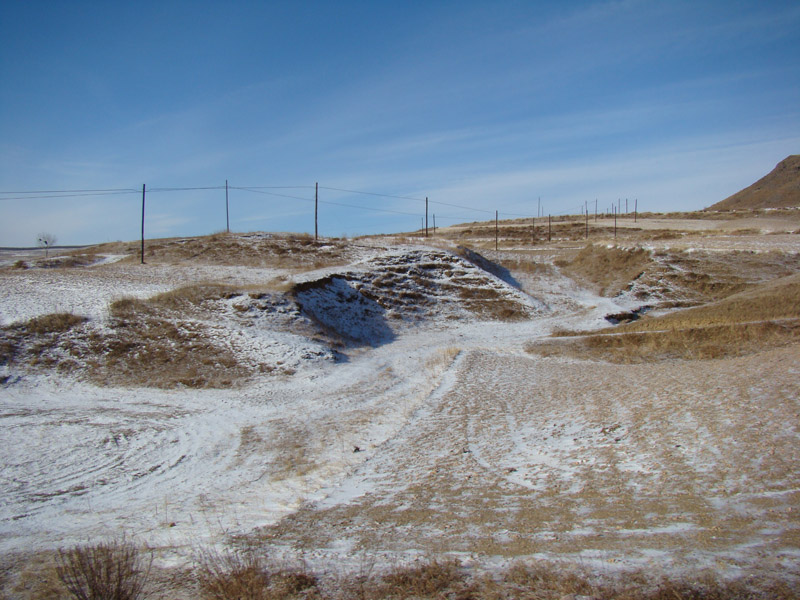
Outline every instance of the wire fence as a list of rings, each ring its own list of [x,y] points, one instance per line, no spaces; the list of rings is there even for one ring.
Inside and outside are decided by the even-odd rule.
[[[103,220],[103,212],[113,213],[124,205],[127,230],[133,231],[132,219],[138,225],[137,205],[141,204],[141,238],[198,234],[187,226],[183,232],[177,218],[169,232],[163,224],[166,220],[158,212],[165,194],[180,198],[180,211],[196,220],[203,213],[206,233],[231,229],[231,212],[234,216],[234,229],[274,231],[312,232],[318,237],[320,207],[335,207],[335,212],[325,211],[323,224],[330,224],[326,229],[337,228],[342,231],[368,213],[389,217],[371,226],[376,230],[368,231],[370,224],[356,226],[363,233],[407,233],[460,223],[506,219],[531,219],[572,215],[603,215],[622,212],[622,198],[610,208],[606,204],[601,211],[597,200],[557,210],[546,210],[540,197],[531,201],[532,210],[528,213],[504,210],[502,206],[477,207],[423,197],[321,185],[263,185],[255,186],[231,185],[226,181],[224,185],[167,187],[58,189],[23,191],[0,191],[0,206],[3,210],[10,205],[24,212],[26,205],[31,212],[46,212],[57,207],[68,212],[65,202],[75,204],[79,201],[113,200],[101,204],[93,203],[90,209],[75,205],[75,211],[91,210],[93,218]],[[281,217],[289,212],[294,215],[293,225],[301,225],[287,229],[280,226],[290,221]],[[267,204],[251,201],[248,197],[266,197],[275,201]],[[151,230],[152,214],[156,214],[160,225]],[[221,218],[221,204],[224,199],[224,228]],[[120,198],[131,199],[122,203],[112,202]],[[197,195],[202,193],[207,195],[201,202]],[[297,202],[307,205],[298,211]],[[209,219],[218,224],[208,228]],[[285,200],[294,201],[290,206]]]

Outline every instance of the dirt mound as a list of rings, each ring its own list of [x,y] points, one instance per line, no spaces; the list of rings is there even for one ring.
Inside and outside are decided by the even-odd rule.
[[[782,161],[768,174],[753,184],[720,202],[711,206],[706,210],[716,210],[721,211],[772,208],[800,207],[800,155],[791,155]]]
[[[513,321],[531,318],[537,311],[534,301],[473,262],[479,259],[485,265],[494,264],[473,252],[471,261],[445,251],[425,250],[410,250],[397,253],[383,254],[368,261],[363,270],[352,271],[296,285],[292,293],[302,312],[325,329],[346,341],[356,341],[376,345],[393,340],[393,331],[406,324],[439,319],[456,319],[472,317],[489,320]]]

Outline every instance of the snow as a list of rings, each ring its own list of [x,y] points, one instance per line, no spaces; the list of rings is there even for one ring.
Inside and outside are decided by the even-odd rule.
[[[231,344],[243,360],[287,365],[295,374],[259,377],[240,389],[204,390],[103,387],[53,374],[25,374],[0,389],[0,552],[54,548],[128,532],[151,545],[187,558],[201,544],[213,544],[281,522],[282,517],[311,510],[320,533],[331,527],[338,510],[364,507],[364,525],[359,534],[333,536],[331,543],[308,553],[309,561],[352,556],[366,530],[381,528],[369,511],[411,512],[425,496],[414,484],[445,481],[462,491],[466,502],[490,493],[503,500],[492,518],[506,523],[494,533],[495,543],[512,547],[527,537],[552,544],[552,551],[592,558],[624,552],[625,540],[636,540],[630,561],[661,555],[663,540],[701,534],[731,511],[762,515],[756,505],[770,497],[777,512],[799,496],[796,475],[774,476],[762,494],[751,483],[717,476],[731,456],[751,465],[752,444],[739,447],[716,430],[734,430],[742,416],[766,398],[797,402],[796,364],[789,355],[777,354],[772,369],[796,367],[788,386],[771,385],[751,393],[741,362],[727,364],[709,375],[677,366],[627,369],[621,381],[618,367],[554,358],[540,359],[524,354],[525,345],[559,327],[590,329],[607,325],[604,315],[637,307],[633,297],[601,298],[556,273],[545,280],[518,275],[519,288],[449,253],[405,246],[371,251],[357,265],[298,273],[271,269],[123,264],[115,257],[83,270],[34,270],[1,273],[0,319],[5,325],[63,309],[103,322],[110,301],[125,296],[146,297],[195,282],[261,284],[281,275],[301,284],[295,302],[269,313],[246,294],[219,301],[220,318],[210,335]],[[385,309],[379,278],[406,264],[426,265],[442,291],[430,305]],[[456,270],[526,307],[532,318],[517,322],[483,321],[459,307]],[[662,513],[642,511],[638,521],[618,515],[604,522],[605,494],[618,493],[603,477],[612,471],[622,473],[627,501],[655,506]],[[434,491],[426,507],[444,514],[426,525],[434,539],[453,525],[448,519],[470,521],[452,496]],[[552,520],[532,533],[517,530],[513,516],[528,506],[549,507]],[[676,486],[708,478],[702,510],[671,495],[669,477]],[[303,318],[343,337],[341,353],[332,352],[323,341],[291,326]],[[425,552],[421,527],[398,528],[395,552]],[[762,431],[764,441],[783,449],[800,446],[796,427]],[[578,549],[564,540],[593,539],[609,528],[620,543],[605,550]],[[777,538],[794,522],[781,519],[757,529],[768,539]],[[404,291],[419,292],[413,272],[398,271]],[[451,549],[473,557],[466,532]],[[477,521],[464,530],[479,539],[490,525]],[[740,549],[737,557],[755,555],[775,546],[754,545],[752,552]],[[703,442],[720,439],[731,445],[718,452]],[[726,424],[721,407],[732,405],[735,415]],[[673,384],[684,376],[693,381],[688,391]],[[717,396],[692,396],[710,384]],[[763,410],[781,414],[779,407],[765,402]]]

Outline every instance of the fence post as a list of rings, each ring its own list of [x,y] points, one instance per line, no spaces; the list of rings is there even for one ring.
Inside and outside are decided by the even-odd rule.
[[[617,217],[618,211],[616,210],[614,210],[614,236],[615,240],[617,236]]]
[[[143,184],[142,193],[142,210],[141,233],[141,264],[145,264],[144,257],[144,245],[145,223],[145,202],[146,188],[146,184]]]
[[[498,218],[499,213],[496,209],[496,251],[498,251],[499,245],[498,247],[499,241],[499,222]]]
[[[635,223],[637,222],[638,212],[638,199],[635,199],[634,217],[634,221]]]
[[[588,208],[587,206],[587,211],[585,217],[585,236],[588,241],[589,233],[589,221],[588,212]]]
[[[435,213],[431,216],[433,216],[433,231],[434,237],[436,234],[436,226]]]
[[[548,218],[548,242],[552,241],[551,240],[551,216],[549,213]]]
[[[228,186],[228,181],[227,179],[225,185],[226,195],[225,193],[226,201],[226,227],[227,233],[230,233],[229,216],[229,209]]]
[[[318,181],[315,184],[315,241],[318,241]]]
[[[428,237],[428,197],[426,197],[425,200],[426,209],[425,216],[425,237]]]

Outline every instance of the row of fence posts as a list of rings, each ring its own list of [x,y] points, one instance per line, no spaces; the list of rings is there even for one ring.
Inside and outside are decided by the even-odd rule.
[[[145,220],[146,184],[143,184],[142,189],[141,249],[141,264],[144,264],[145,248]],[[316,181],[315,189],[314,232],[315,242],[319,239],[318,219],[319,215],[318,207],[319,203],[319,185]],[[229,204],[229,189],[228,180],[225,180],[226,232],[230,233]],[[429,204],[428,197],[425,197],[425,216],[422,224],[425,234],[425,238],[429,236],[428,218],[429,214]],[[495,251],[499,250],[499,211],[495,210]],[[618,199],[618,206],[611,206],[614,220],[614,238],[617,238],[617,218],[621,204],[621,199]],[[589,221],[588,200],[584,204],[585,224],[585,238],[589,239]],[[548,231],[547,238],[548,242],[552,241],[552,217],[548,214]],[[532,217],[532,244],[536,239],[536,218]],[[634,222],[638,222],[638,199],[635,199],[634,210]],[[595,223],[598,218],[598,200],[595,199]],[[538,201],[537,216],[541,216],[541,197]],[[434,212],[433,217],[433,234],[436,234],[436,217]],[[628,214],[628,201],[626,197],[626,213]]]

